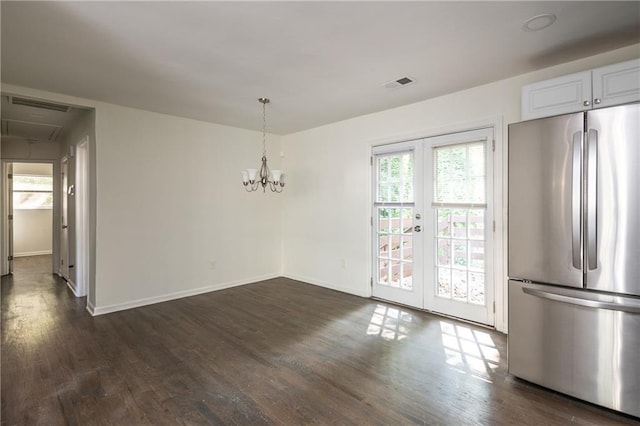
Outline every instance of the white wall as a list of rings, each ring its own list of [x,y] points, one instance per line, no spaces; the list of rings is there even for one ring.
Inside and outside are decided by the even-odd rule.
[[[52,215],[53,209],[43,209],[21,210],[16,209],[14,212],[14,257],[52,254],[52,223],[53,219]]]
[[[13,162],[13,175],[26,175],[43,176],[47,176],[51,177],[53,173],[52,163],[48,162],[35,162],[31,163],[17,162]]]
[[[281,194],[246,193],[241,183],[240,169],[258,166],[261,153],[260,133],[110,105],[103,105],[96,110],[97,171],[96,306],[106,308],[116,304],[167,295],[186,293],[205,287],[212,289],[238,283],[244,283],[280,275],[280,224]],[[274,169],[278,163],[279,141],[269,144]],[[215,269],[210,269],[210,261],[215,262]]]
[[[502,117],[503,128],[498,130],[504,136],[496,143],[506,145],[496,163],[500,179],[506,171],[506,146],[507,124],[520,121],[520,89],[524,84],[634,58],[640,56],[640,44],[588,58],[414,104],[352,119],[289,135],[283,137],[283,149],[285,153],[283,168],[287,170],[289,186],[285,195],[282,217],[283,273],[287,276],[362,296],[370,296],[371,259],[370,234],[371,171],[369,161],[372,144],[401,141],[437,134],[454,129],[462,130],[497,117]],[[496,284],[496,324],[499,330],[506,330],[506,270],[502,270],[502,278]],[[506,232],[506,197],[496,209],[499,230]],[[340,259],[346,259],[346,268],[342,268]],[[504,259],[504,252],[498,255]]]
[[[48,160],[57,160],[59,156],[60,146],[58,142],[45,142],[41,141],[33,142],[27,142],[19,140],[2,140],[0,155],[3,160],[27,160],[31,161]]]

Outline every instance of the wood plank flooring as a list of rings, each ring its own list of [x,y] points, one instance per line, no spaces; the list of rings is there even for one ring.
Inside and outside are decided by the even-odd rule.
[[[559,425],[571,423],[586,425],[638,424],[636,420],[538,387],[507,375],[505,335],[425,313],[353,296],[286,279],[278,279],[92,318],[85,310],[85,298],[75,299],[63,281],[49,273],[50,257],[42,257],[39,269],[37,259],[18,261],[13,277],[2,277],[1,425],[103,425],[174,424],[289,425],[309,424],[336,425]]]

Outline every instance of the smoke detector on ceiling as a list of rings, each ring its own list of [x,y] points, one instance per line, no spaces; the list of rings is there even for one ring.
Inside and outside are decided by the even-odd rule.
[[[552,14],[539,14],[541,15],[534,16],[526,20],[522,25],[522,30],[526,32],[534,32],[542,30],[552,25],[556,20],[556,15]]]
[[[395,89],[401,87],[402,87],[415,83],[415,79],[411,77],[405,76],[398,79],[390,81],[384,84],[384,87],[388,89]]]

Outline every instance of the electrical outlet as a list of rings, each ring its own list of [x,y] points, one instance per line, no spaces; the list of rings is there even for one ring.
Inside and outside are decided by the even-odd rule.
[[[347,263],[346,259],[343,258],[341,261],[341,267],[342,269],[346,269]]]
[[[216,261],[214,260],[210,260],[209,263],[209,269],[211,270],[215,270],[217,265],[216,266]]]

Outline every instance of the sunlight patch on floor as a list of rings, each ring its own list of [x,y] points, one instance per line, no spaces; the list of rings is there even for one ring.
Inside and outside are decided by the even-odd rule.
[[[458,371],[465,374],[471,374],[472,376],[484,381],[490,382],[491,373],[498,368],[500,358],[500,354],[490,334],[479,330],[472,330],[471,328],[445,321],[440,321],[443,348],[446,358],[447,364]]]
[[[375,309],[367,329],[367,335],[375,336],[379,336],[385,340],[392,340],[401,341],[408,337],[409,329],[408,325],[412,322],[412,314],[397,307],[390,307],[378,304]]]

